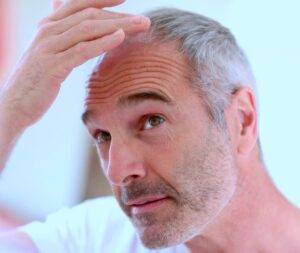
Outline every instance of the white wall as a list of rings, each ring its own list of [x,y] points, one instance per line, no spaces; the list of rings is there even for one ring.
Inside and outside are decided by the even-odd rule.
[[[300,188],[298,181],[300,174],[300,169],[298,157],[300,138],[299,134],[300,124],[299,115],[300,101],[298,97],[300,92],[298,71],[300,52],[300,38],[299,31],[300,17],[296,15],[300,5],[295,1],[244,1],[240,0],[232,1],[214,1],[194,0],[186,1],[156,0],[146,1],[128,0],[125,4],[115,9],[130,12],[140,13],[155,6],[172,6],[192,10],[215,18],[231,28],[237,39],[248,55],[258,81],[258,89],[260,96],[260,116],[261,138],[266,162],[270,172],[276,183],[288,198],[296,204],[300,205]],[[41,218],[65,204],[72,205],[78,202],[81,198],[82,184],[85,178],[84,167],[87,143],[87,137],[79,118],[82,110],[82,103],[84,95],[84,83],[93,63],[88,63],[73,73],[64,84],[61,94],[52,108],[39,123],[27,131],[18,144],[0,181],[0,203],[9,207],[22,216],[31,219]],[[50,11],[50,2],[38,0],[13,0],[20,8],[19,53],[24,49],[34,32],[36,23]]]
[[[257,78],[261,112],[260,119],[261,138],[267,166],[276,184],[287,197],[298,206],[300,206],[300,187],[299,183],[300,175],[299,149],[300,137],[300,113],[299,115],[300,101],[299,97],[300,89],[299,64],[300,52],[300,17],[298,11],[300,7],[300,1],[286,0],[288,1],[236,1],[231,10],[232,18],[230,25],[242,46],[246,51],[250,59]]]

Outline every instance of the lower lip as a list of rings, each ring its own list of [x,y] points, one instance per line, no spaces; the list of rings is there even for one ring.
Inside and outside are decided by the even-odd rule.
[[[159,208],[171,200],[168,198],[164,198],[155,201],[140,205],[136,205],[132,206],[132,213],[133,215],[138,214],[140,214],[148,212],[152,212]]]

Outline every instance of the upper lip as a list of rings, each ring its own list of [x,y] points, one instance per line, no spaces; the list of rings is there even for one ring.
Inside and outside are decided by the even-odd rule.
[[[130,201],[126,202],[126,205],[131,206],[135,205],[139,205],[146,204],[146,203],[155,201],[166,198],[168,197],[164,195],[162,196],[151,196],[143,197],[135,199],[129,200]]]

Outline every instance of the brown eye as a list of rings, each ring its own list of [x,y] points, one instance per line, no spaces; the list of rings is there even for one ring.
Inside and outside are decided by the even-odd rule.
[[[111,136],[110,133],[103,131],[99,131],[95,136],[96,142],[99,144],[103,144],[103,143],[111,140]]]
[[[150,116],[146,118],[143,128],[144,130],[148,130],[153,128],[165,122],[165,119],[157,115],[153,115],[155,116]]]

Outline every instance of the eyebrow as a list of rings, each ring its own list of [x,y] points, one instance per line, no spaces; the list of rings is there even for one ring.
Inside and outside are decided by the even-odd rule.
[[[139,92],[124,96],[123,96],[118,99],[117,105],[121,107],[126,106],[135,106],[145,101],[150,100],[158,101],[167,104],[172,105],[173,103],[173,101],[167,95],[160,93],[162,92],[148,91],[142,91],[144,92]]]
[[[170,97],[160,92],[150,91],[142,91],[144,92],[139,92],[128,95],[123,96],[118,99],[117,104],[118,107],[131,106],[136,106],[141,103],[149,100],[156,101],[164,103],[168,105],[174,105],[174,103]],[[92,111],[88,110],[83,113],[81,117],[84,124],[86,124],[88,120],[92,113]]]

